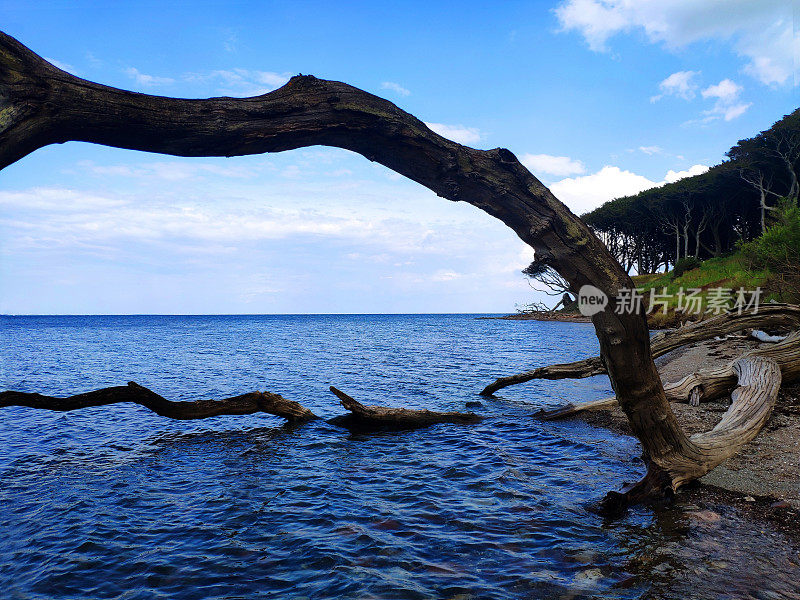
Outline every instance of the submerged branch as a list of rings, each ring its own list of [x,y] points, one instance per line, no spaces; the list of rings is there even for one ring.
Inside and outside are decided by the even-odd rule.
[[[373,429],[377,428],[408,429],[424,427],[439,423],[473,424],[479,421],[483,418],[473,413],[449,412],[435,412],[435,411],[363,405],[345,393],[331,385],[330,390],[340,399],[341,403],[351,414],[340,416],[330,420],[330,423],[352,429]]]
[[[130,381],[127,386],[110,387],[62,398],[33,393],[10,391],[0,392],[0,408],[16,406],[58,411],[70,411],[84,408],[131,402],[145,407],[161,416],[181,420],[201,419],[221,415],[244,415],[262,412],[278,416],[297,423],[318,419],[314,413],[297,402],[288,400],[277,394],[266,392],[253,392],[221,400],[171,401],[148,389]],[[330,419],[329,423],[351,429],[363,430],[384,428],[409,429],[424,427],[438,423],[470,424],[480,421],[481,417],[473,413],[445,412],[363,405],[331,385],[331,390],[350,413]]]
[[[23,406],[33,408],[60,411],[69,411],[83,408],[127,402],[135,403],[145,407],[162,416],[180,420],[200,419],[222,415],[243,415],[263,412],[284,418],[291,422],[302,422],[318,418],[315,414],[295,401],[288,400],[277,394],[266,392],[253,392],[221,400],[179,401],[171,401],[148,389],[130,381],[127,386],[110,387],[63,398],[53,397],[40,394],[11,391],[0,392],[0,408],[12,406]]]

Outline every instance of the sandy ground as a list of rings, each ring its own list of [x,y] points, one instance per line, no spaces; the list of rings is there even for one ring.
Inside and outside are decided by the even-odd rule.
[[[739,495],[747,502],[754,498],[780,509],[787,502],[795,509],[800,510],[800,383],[783,386],[773,413],[768,423],[755,440],[746,445],[741,451],[701,479],[701,483],[724,489]],[[664,382],[675,382],[694,371],[725,365],[748,350],[759,347],[761,343],[754,340],[729,339],[722,341],[712,340],[692,346],[678,349],[655,360]],[[692,433],[708,430],[714,427],[727,409],[729,401],[703,402],[699,407],[678,403],[671,404],[678,419],[687,432]],[[612,411],[584,413],[585,420],[627,434],[631,433],[625,415],[617,408]]]

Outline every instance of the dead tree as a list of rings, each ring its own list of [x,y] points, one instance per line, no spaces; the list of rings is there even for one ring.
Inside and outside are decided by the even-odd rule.
[[[759,170],[754,171],[740,170],[740,176],[741,179],[755,188],[759,193],[759,201],[760,217],[761,233],[766,232],[766,211],[773,211],[777,208],[767,205],[766,200],[768,193],[778,198],[782,197],[772,190],[772,178],[765,176],[763,172]]]
[[[790,183],[786,197],[796,200],[800,191],[800,186],[795,166],[800,158],[800,135],[796,132],[789,132],[785,130],[771,133],[767,138],[766,153],[777,159],[784,168],[789,177]]]
[[[365,406],[337,388],[330,386],[330,391],[339,398],[342,405],[350,414],[332,418],[329,422],[333,424],[355,430],[382,428],[395,429],[415,429],[440,423],[471,424],[479,422],[482,418],[474,413],[448,412],[437,412],[426,410],[399,408],[391,408],[379,406]]]
[[[336,146],[355,152],[421,184],[448,200],[468,202],[503,222],[568,282],[574,295],[584,285],[593,285],[610,298],[607,308],[593,317],[604,364],[621,405],[648,458],[648,474],[641,489],[645,495],[662,493],[703,475],[712,467],[709,458],[733,452],[745,442],[743,437],[714,434],[700,440],[690,439],[681,429],[671,409],[650,352],[650,337],[642,309],[616,312],[618,290],[633,288],[632,281],[599,239],[506,149],[479,150],[462,146],[435,133],[422,122],[390,102],[343,83],[298,75],[276,91],[250,98],[175,99],[130,92],[83,80],[56,68],[8,35],[0,34],[0,169],[45,146],[75,140],[129,149],[183,156],[232,156],[283,151],[314,145]]]
[[[665,384],[665,393],[671,402],[687,402],[694,406],[698,406],[700,402],[717,399],[730,394],[741,384],[740,372],[748,371],[753,365],[748,366],[749,359],[756,358],[773,361],[778,368],[781,382],[790,383],[800,379],[800,331],[796,331],[771,347],[754,350],[746,353],[740,358],[721,368],[701,370],[690,374],[679,381]],[[618,405],[615,396],[578,404],[571,403],[551,410],[540,410],[536,415],[543,420],[555,420],[573,416],[586,411],[610,410]],[[730,410],[739,411],[732,403]],[[749,398],[740,395],[740,400]]]

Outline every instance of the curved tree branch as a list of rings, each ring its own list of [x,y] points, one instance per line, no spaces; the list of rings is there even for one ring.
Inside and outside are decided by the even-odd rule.
[[[468,202],[503,222],[535,250],[538,259],[558,272],[576,295],[583,285],[595,285],[611,299],[605,309],[593,317],[604,363],[619,401],[647,454],[675,485],[683,480],[684,464],[702,458],[695,444],[682,432],[668,403],[650,352],[650,338],[641,304],[634,312],[615,313],[618,290],[633,287],[631,280],[602,242],[506,149],[478,150],[462,146],[434,133],[419,120],[385,100],[340,82],[321,80],[311,76],[295,76],[279,90],[254,98],[187,100],[137,94],[82,80],[54,67],[9,36],[0,33],[0,169],[45,145],[75,140],[137,150],[185,156],[229,156],[281,151],[313,145],[334,146],[354,151],[425,186],[448,200]]]
[[[150,390],[133,382],[129,382],[127,386],[111,387],[63,398],[52,397],[39,394],[14,391],[0,391],[0,408],[12,406],[21,406],[58,411],[69,411],[83,408],[130,402],[141,405],[162,416],[180,420],[200,419],[223,415],[242,415],[263,412],[284,418],[291,422],[300,422],[316,419],[317,415],[298,403],[269,392],[253,392],[222,400],[205,400],[190,402],[186,401],[180,402],[170,401]]]

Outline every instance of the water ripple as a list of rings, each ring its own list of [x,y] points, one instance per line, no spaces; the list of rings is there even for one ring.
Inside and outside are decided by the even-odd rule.
[[[597,398],[610,392],[606,377],[574,382],[537,382],[504,390],[501,398],[482,402],[486,421],[471,427],[440,425],[418,431],[352,434],[323,422],[288,427],[275,417],[260,415],[215,418],[199,422],[175,422],[130,404],[60,414],[19,408],[4,408],[0,431],[0,589],[9,598],[475,598],[687,597],[681,568],[701,569],[688,592],[699,598],[718,589],[784,591],[797,570],[797,548],[775,533],[760,534],[732,510],[711,534],[680,505],[664,514],[639,509],[617,523],[605,524],[591,509],[604,492],[636,477],[641,467],[635,442],[580,423],[540,423],[531,416],[536,409],[576,397]],[[326,389],[333,383],[362,401],[460,411],[493,376],[592,355],[598,343],[590,326],[571,324],[478,320],[464,315],[406,316],[87,317],[1,317],[0,359],[2,387],[62,395],[136,380],[169,398],[189,400],[232,395],[255,389],[279,392],[328,417],[342,412]]]

